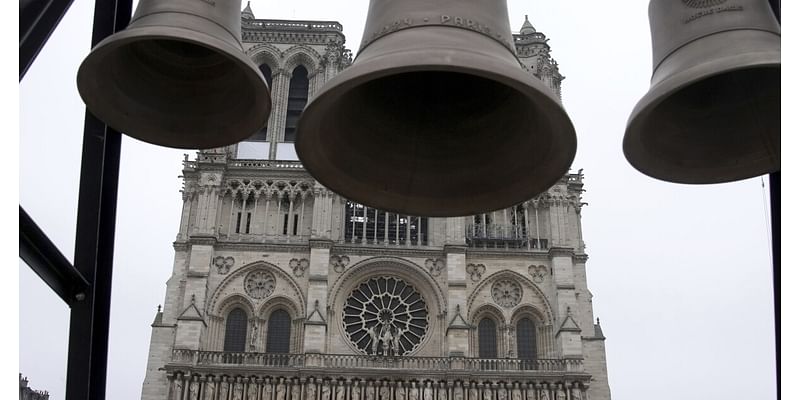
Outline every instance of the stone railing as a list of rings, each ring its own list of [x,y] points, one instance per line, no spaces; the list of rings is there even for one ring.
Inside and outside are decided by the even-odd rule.
[[[201,351],[178,349],[173,349],[172,363],[213,366],[255,366],[287,368],[362,369],[387,369],[433,371],[498,372],[527,371],[560,372],[582,372],[583,368],[582,360],[578,359],[489,359],[458,357],[416,357],[412,356],[392,357],[361,355],[323,354],[310,353],[306,354],[280,354],[270,353]]]
[[[291,20],[243,20],[243,28],[254,28],[270,30],[304,30],[327,31],[333,31],[342,32],[343,28],[340,23],[333,21],[313,21]]]
[[[229,167],[234,168],[268,169],[287,169],[302,170],[303,166],[300,161],[280,160],[245,160],[239,159],[228,162]]]

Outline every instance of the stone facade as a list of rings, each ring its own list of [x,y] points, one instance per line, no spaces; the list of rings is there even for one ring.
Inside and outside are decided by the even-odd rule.
[[[481,215],[455,218],[427,218],[383,212],[350,202],[317,183],[294,158],[286,127],[292,81],[298,66],[305,68],[309,96],[352,62],[338,22],[257,20],[248,6],[243,14],[243,41],[249,56],[271,74],[273,110],[266,132],[238,145],[201,151],[194,160],[184,159],[183,211],[176,237],[174,267],[167,284],[165,303],[154,318],[147,370],[142,392],[142,400],[563,400],[609,399],[603,333],[595,322],[585,273],[587,260],[581,230],[583,174],[569,174],[546,192],[517,206]],[[522,66],[547,83],[558,94],[562,79],[543,34],[536,32],[527,20],[515,39]]]

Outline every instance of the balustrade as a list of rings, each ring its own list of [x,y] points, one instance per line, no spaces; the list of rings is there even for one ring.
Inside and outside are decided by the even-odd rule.
[[[391,369],[433,371],[454,371],[461,370],[470,372],[495,371],[581,372],[583,367],[581,359],[490,359],[455,357],[418,357],[412,356],[390,357],[362,355],[327,354],[287,354],[244,352],[199,351],[180,349],[173,349],[172,362],[180,364],[228,366],[258,366],[288,368],[323,368],[332,370],[349,369]]]

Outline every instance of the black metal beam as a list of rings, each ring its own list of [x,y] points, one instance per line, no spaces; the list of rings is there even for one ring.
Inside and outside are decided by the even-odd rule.
[[[21,80],[60,21],[71,5],[74,0],[20,0],[19,21],[20,34],[19,41],[19,80]]]
[[[87,110],[85,119],[76,231],[75,266],[91,285],[83,301],[75,303],[71,309],[67,373],[66,400],[101,400],[105,398],[109,322],[110,316],[113,257],[121,140],[121,135],[96,118]],[[96,0],[92,40],[93,47],[106,37],[126,27],[131,17],[132,0]]]
[[[89,285],[83,276],[63,255],[42,230],[38,227],[33,219],[26,212],[20,205],[19,210],[19,256],[50,288],[70,306],[76,301],[84,297]]]

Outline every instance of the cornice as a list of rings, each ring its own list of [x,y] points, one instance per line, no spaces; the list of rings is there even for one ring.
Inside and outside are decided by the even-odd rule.
[[[209,245],[214,246],[217,242],[217,238],[214,236],[206,234],[191,234],[188,243],[190,245]]]
[[[309,239],[309,247],[313,249],[317,248],[318,249],[329,249],[333,248],[334,244],[333,240],[327,239]]]
[[[306,253],[310,251],[308,244],[302,243],[253,243],[231,242],[218,242],[215,247],[216,250],[256,251],[273,252],[299,252]]]
[[[530,249],[532,250],[520,249],[493,249],[471,248],[467,248],[467,257],[494,258],[504,259],[525,257],[534,260],[542,260],[544,261],[549,259],[547,251]]]
[[[548,256],[551,258],[562,256],[564,256],[573,257],[575,253],[574,254],[574,249],[569,247],[552,247],[549,249]]]
[[[582,253],[580,254],[575,254],[573,257],[573,261],[576,263],[581,263],[585,264],[588,260],[589,257],[588,254]]]
[[[467,246],[466,245],[462,245],[446,244],[443,248],[445,253],[448,254],[466,254],[467,250]]]

